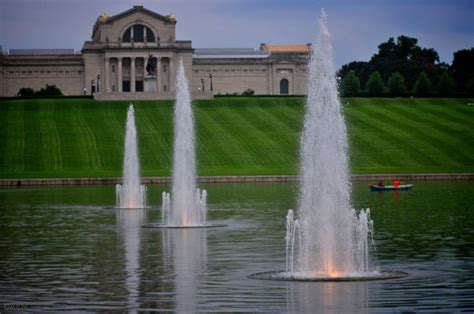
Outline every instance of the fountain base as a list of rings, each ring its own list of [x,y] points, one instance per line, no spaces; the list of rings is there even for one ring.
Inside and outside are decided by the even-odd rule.
[[[107,207],[105,209],[123,210],[143,210],[150,209],[153,207]]]
[[[139,207],[135,207],[127,208],[115,207],[110,206],[106,207],[102,207],[103,209],[110,210],[125,210],[123,211],[130,210],[158,210],[162,208],[158,206],[153,206]]]
[[[253,274],[247,277],[254,279],[264,280],[285,281],[291,281],[314,282],[333,282],[356,281],[371,281],[380,280],[395,279],[405,277],[409,274],[404,272],[398,271],[382,271],[365,274],[356,275],[352,276],[336,277],[322,276],[308,276],[305,274],[291,273],[284,271],[272,271],[270,272],[264,272]]]
[[[149,228],[168,229],[182,229],[211,228],[226,227],[229,225],[223,224],[215,224],[197,225],[185,226],[175,225],[171,225],[153,224],[146,224],[148,225],[143,225],[142,228]]]

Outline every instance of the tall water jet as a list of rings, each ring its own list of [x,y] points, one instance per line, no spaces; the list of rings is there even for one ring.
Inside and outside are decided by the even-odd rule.
[[[207,208],[206,204],[207,194],[205,190],[201,191],[196,188],[196,174],[195,141],[194,121],[190,94],[182,58],[178,66],[176,82],[177,94],[174,115],[174,139],[173,162],[172,189],[172,193],[163,192],[162,197],[162,220],[163,224],[168,226],[189,227],[204,226],[206,222]]]
[[[116,206],[119,208],[146,208],[146,193],[147,189],[145,185],[140,184],[139,164],[138,153],[137,137],[135,121],[134,108],[132,104],[130,104],[127,114],[126,130],[124,150],[123,175],[123,185],[117,184],[116,187]]]
[[[286,271],[260,273],[249,276],[256,279],[318,281],[371,280],[403,277],[407,274],[401,272],[372,270],[369,264],[369,237],[372,233],[372,222],[369,216],[369,208],[358,213],[352,209],[350,199],[351,187],[349,176],[347,132],[337,91],[337,85],[333,61],[333,55],[325,12],[322,10],[319,22],[320,30],[317,44],[311,54],[309,65],[308,90],[304,126],[301,139],[300,166],[300,192],[298,208],[299,219],[296,219],[294,212],[290,209],[287,216],[286,249]]]
[[[301,139],[300,173],[301,177],[299,202],[298,206],[299,222],[295,220],[290,210],[287,220],[289,230],[287,236],[287,248],[290,253],[286,255],[293,260],[287,262],[287,271],[299,276],[347,277],[356,274],[368,273],[368,239],[371,223],[368,210],[357,214],[351,207],[350,196],[351,188],[349,177],[347,132],[337,91],[337,84],[333,62],[333,52],[325,13],[322,9],[319,22],[320,30],[317,43],[311,54],[309,65],[308,94],[303,132]]]

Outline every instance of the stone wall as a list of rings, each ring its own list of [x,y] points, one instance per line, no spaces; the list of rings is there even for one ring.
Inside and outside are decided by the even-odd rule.
[[[270,59],[234,59],[230,60],[208,59],[193,59],[189,49],[185,49],[181,52],[174,53],[167,49],[154,49],[153,54],[157,57],[169,57],[173,64],[168,71],[172,71],[168,84],[168,91],[174,91],[175,75],[178,61],[182,56],[185,66],[186,75],[190,81],[191,92],[198,98],[208,98],[208,95],[199,97],[197,93],[202,92],[202,78],[204,82],[204,92],[210,93],[211,80],[208,74],[212,75],[213,94],[241,93],[248,89],[254,90],[255,94],[280,94],[280,82],[283,78],[289,81],[289,94],[306,94],[306,64],[302,64],[297,60],[288,59],[283,63]],[[138,50],[129,52],[116,50],[106,53],[99,51],[86,49],[82,55],[60,56],[6,56],[4,62],[0,66],[0,96],[15,96],[20,88],[29,87],[37,90],[48,84],[53,84],[60,88],[65,95],[83,95],[85,87],[87,95],[91,95],[92,83],[99,86],[100,93],[105,93],[105,76],[104,59],[106,55],[111,60],[109,73],[112,67],[116,68],[116,57],[126,58],[131,56],[137,58],[136,73],[143,73],[143,61],[146,60],[148,51]],[[140,99],[140,92],[135,95],[125,94],[118,96],[112,96],[108,99],[131,99]],[[109,92],[113,92],[112,87],[119,85],[114,73],[110,73],[110,88]],[[174,94],[164,93],[158,99],[174,98]],[[107,99],[106,95],[101,95],[98,99]],[[144,99],[149,99],[149,95],[144,95]],[[99,74],[101,79],[97,80]]]
[[[211,80],[208,74],[212,75],[213,94],[240,93],[248,89],[254,90],[256,94],[269,94],[269,83],[268,66],[265,64],[259,65],[248,63],[246,64],[244,60],[239,64],[216,64],[211,61],[206,64],[194,64],[192,68],[192,74],[191,87],[194,92],[202,91],[202,84],[201,79],[204,79],[204,92],[210,91]]]
[[[281,54],[271,55],[265,58],[204,58],[202,57],[193,59],[192,76],[192,87],[193,91],[197,91],[202,90],[202,79],[204,82],[204,87],[205,91],[210,91],[211,78],[208,75],[212,75],[213,94],[230,94],[237,93],[239,94],[248,89],[252,89],[256,95],[260,94],[277,95],[283,94],[280,88],[280,82],[286,79],[288,82],[288,95],[302,95],[306,94],[307,60],[308,55],[296,53]]]
[[[46,185],[113,185],[123,183],[121,178],[116,177],[112,178],[62,178],[40,179],[0,179],[0,186],[6,187],[10,186],[12,187]],[[433,173],[429,174],[371,174],[351,175],[351,181],[368,181],[376,182],[380,180],[390,181],[396,179],[404,181],[447,180],[474,180],[474,173]],[[259,176],[201,176],[197,178],[198,183],[274,183],[299,182],[299,176],[293,175],[261,175]],[[141,180],[143,184],[170,184],[172,177],[143,177]]]
[[[45,87],[46,84],[55,85],[62,91],[64,95],[83,95],[84,83],[84,63],[81,55],[5,55],[1,65],[0,65],[2,74],[1,83],[0,96],[8,96],[6,97],[16,96],[18,92],[21,88],[31,88],[35,90]]]

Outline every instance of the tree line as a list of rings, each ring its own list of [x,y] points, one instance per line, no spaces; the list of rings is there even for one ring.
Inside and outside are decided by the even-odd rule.
[[[378,97],[382,96],[397,97],[408,97],[412,96],[425,97],[466,97],[474,95],[474,48],[455,51],[452,65],[440,62],[438,53],[432,48],[422,48],[417,43],[417,39],[401,35],[395,41],[393,37],[378,46],[378,52],[374,54],[368,62],[360,61],[354,61],[342,66],[338,72],[340,92],[342,97],[367,96]]]
[[[63,94],[61,90],[55,85],[51,85],[47,84],[42,88],[36,91],[31,88],[27,87],[22,88],[18,91],[17,96],[17,97],[26,98],[45,97],[52,96],[62,96]]]

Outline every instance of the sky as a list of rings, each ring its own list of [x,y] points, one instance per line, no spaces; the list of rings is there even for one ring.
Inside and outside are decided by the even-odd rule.
[[[118,0],[0,0],[0,44],[4,50],[26,48],[72,48],[79,52],[84,42],[90,39],[94,22],[104,12],[111,16],[129,9],[134,5],[139,5],[163,15],[175,13],[177,20],[177,40],[192,40],[194,48],[258,48],[261,43],[311,43],[316,44],[318,17],[322,8],[327,12],[334,49],[336,67],[352,61],[368,61],[377,50],[378,45],[389,38],[404,35],[417,38],[420,46],[434,49],[439,53],[441,61],[451,64],[455,51],[474,47],[474,0],[283,0],[138,0],[134,1]]]

